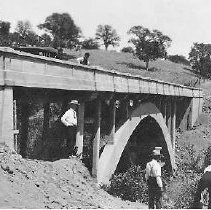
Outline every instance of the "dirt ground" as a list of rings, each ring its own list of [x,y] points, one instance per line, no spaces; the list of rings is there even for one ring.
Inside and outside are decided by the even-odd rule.
[[[90,175],[88,171],[81,161],[76,158],[64,159],[52,162],[23,159],[20,155],[13,153],[6,147],[0,147],[0,204],[0,208],[58,208],[113,208],[146,208],[146,206],[137,202],[134,203],[115,198],[96,186],[95,182]]]

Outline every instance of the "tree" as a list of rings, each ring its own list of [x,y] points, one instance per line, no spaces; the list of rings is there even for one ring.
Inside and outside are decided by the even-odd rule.
[[[151,60],[155,60],[159,58],[165,58],[167,55],[167,48],[170,46],[171,40],[168,36],[164,35],[163,34],[163,33],[157,30],[150,31],[148,28],[145,28],[141,26],[133,26],[128,32],[128,34],[132,35],[132,38],[128,41],[130,42],[135,46],[135,50],[134,54],[141,60],[142,60],[146,63],[146,67],[147,71],[149,67],[149,63]]]
[[[10,22],[0,21],[0,46],[8,46],[10,43],[9,37],[10,31]]]
[[[101,40],[103,42],[103,46],[104,45],[106,50],[108,49],[109,45],[112,45],[114,48],[114,46],[118,46],[120,41],[120,37],[117,34],[116,30],[111,27],[113,26],[107,25],[98,25],[96,32],[96,38],[97,40]]]
[[[39,38],[37,34],[32,30],[32,26],[30,22],[28,21],[23,21],[21,20],[17,22],[17,25],[15,30],[16,32],[17,33],[13,34],[13,39],[17,39],[13,41],[15,41],[19,45],[29,45],[33,46],[38,44],[39,40]]]
[[[55,13],[51,14],[53,15],[48,16],[43,24],[38,25],[38,28],[43,29],[47,32],[51,34],[53,37],[53,46],[57,48],[60,47],[67,47],[71,48],[71,46],[73,46],[75,42],[78,42],[78,39],[80,36],[81,31],[79,27],[75,25],[75,24],[71,16],[67,13],[61,13],[63,14]]]
[[[26,44],[30,45],[31,46],[39,46],[39,36],[33,31],[29,31],[25,39]]]
[[[211,44],[195,43],[194,43],[189,54],[189,58],[191,65],[193,69],[194,70],[202,76],[209,76],[209,75],[211,72],[211,57],[210,59],[211,51]]]
[[[22,41],[22,39],[19,33],[18,32],[14,32],[10,34],[10,40],[11,42],[13,47],[19,47],[21,45]]]
[[[99,49],[99,45],[95,39],[91,38],[87,39],[86,39],[80,44],[82,44],[82,48],[85,49]]]
[[[52,42],[51,36],[46,33],[45,33],[41,35],[40,38],[40,46],[44,47],[48,47],[51,46]]]

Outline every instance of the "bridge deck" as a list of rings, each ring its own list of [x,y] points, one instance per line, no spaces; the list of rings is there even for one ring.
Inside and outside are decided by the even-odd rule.
[[[124,93],[143,93],[191,97],[202,97],[202,90],[200,89],[175,84],[134,75],[121,73],[116,71],[106,70],[99,67],[91,66],[85,66],[67,61],[62,61],[57,59],[34,55],[16,51],[10,48],[6,48],[0,47],[0,86],[19,86],[28,87],[47,88],[56,89],[75,90],[98,91],[104,91]]]

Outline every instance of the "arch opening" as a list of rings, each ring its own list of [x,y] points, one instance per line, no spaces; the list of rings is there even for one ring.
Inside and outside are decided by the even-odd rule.
[[[131,135],[123,151],[120,159],[116,168],[115,173],[119,173],[124,172],[130,167],[133,165],[140,165],[142,169],[145,169],[146,165],[150,158],[150,155],[155,147],[162,147],[162,149],[161,153],[163,158],[162,157],[162,162],[165,162],[164,169],[169,172],[171,171],[171,166],[170,159],[166,142],[165,141],[164,135],[159,125],[153,117],[149,116],[147,116],[139,123]]]

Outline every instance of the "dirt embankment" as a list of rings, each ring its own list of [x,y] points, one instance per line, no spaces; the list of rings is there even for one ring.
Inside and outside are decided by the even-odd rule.
[[[53,162],[23,159],[20,155],[13,153],[6,147],[0,147],[0,204],[0,208],[146,208],[146,206],[137,202],[135,203],[123,201],[121,199],[113,197],[98,187],[96,185],[85,166],[77,158],[63,159]]]

